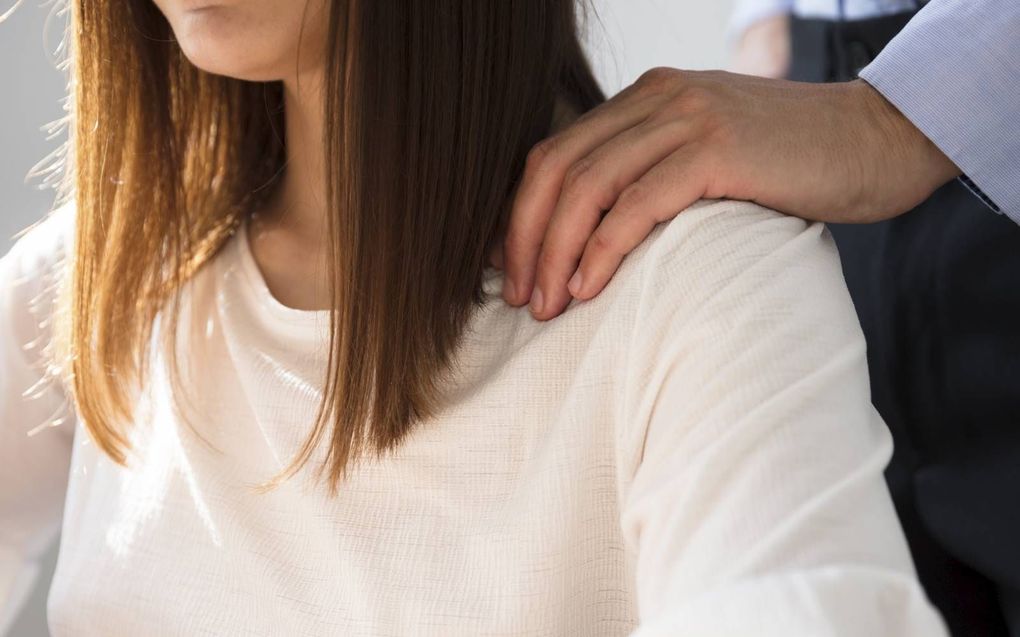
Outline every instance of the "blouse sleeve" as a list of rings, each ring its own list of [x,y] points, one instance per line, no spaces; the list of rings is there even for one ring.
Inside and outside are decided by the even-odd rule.
[[[640,622],[632,637],[699,635],[926,637],[946,635],[944,623],[921,589],[883,475],[892,448],[889,430],[871,405],[864,339],[841,273],[835,246],[823,225],[784,216],[746,202],[714,202],[682,213],[657,235],[643,261],[627,366],[624,417],[633,469],[622,491],[621,527],[633,554]]]
[[[73,218],[69,209],[63,208],[53,213],[19,238],[9,252],[0,259],[0,635],[6,634],[34,585],[39,571],[39,559],[58,534],[67,484],[74,426],[73,416],[59,382],[46,378],[44,352],[49,339],[49,326],[58,279],[57,275]]]

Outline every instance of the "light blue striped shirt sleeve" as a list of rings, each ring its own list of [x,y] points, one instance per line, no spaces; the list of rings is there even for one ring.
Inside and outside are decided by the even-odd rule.
[[[932,0],[920,12],[859,75],[880,92],[902,112],[960,168],[966,176],[992,204],[1015,222],[1020,223],[1020,0]]]

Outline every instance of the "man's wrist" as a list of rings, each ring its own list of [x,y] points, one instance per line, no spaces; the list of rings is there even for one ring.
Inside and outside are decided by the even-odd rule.
[[[938,188],[954,178],[961,176],[962,172],[948,156],[893,104],[865,80],[858,79],[847,83],[847,87],[855,97],[855,107],[865,114],[866,125],[872,126],[877,137],[874,141],[880,148],[900,156],[897,161],[904,162],[904,173],[913,180],[919,190],[917,196],[924,199]]]

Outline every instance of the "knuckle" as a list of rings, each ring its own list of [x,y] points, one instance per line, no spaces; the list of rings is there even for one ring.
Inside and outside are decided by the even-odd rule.
[[[596,254],[616,254],[617,249],[615,240],[611,237],[599,226],[591,236],[589,240],[588,248]]]
[[[711,112],[713,109],[714,95],[710,89],[700,86],[689,86],[677,96],[676,106],[688,113],[700,113]]]
[[[595,167],[594,162],[589,158],[585,157],[574,163],[568,170],[564,178],[564,188],[569,191],[580,191],[589,185],[589,181],[592,177]]]
[[[554,161],[560,144],[558,138],[554,136],[542,140],[533,146],[529,151],[526,157],[525,166],[525,171],[531,175],[536,175],[549,170]]]
[[[627,215],[633,214],[637,211],[641,210],[647,201],[648,194],[646,186],[638,181],[623,190],[617,200],[615,207],[616,214]]]
[[[580,206],[587,207],[596,206],[601,210],[607,209],[613,205],[617,191],[613,179],[603,171],[598,161],[587,159],[582,159],[568,169],[561,191],[561,202],[570,209]]]
[[[681,72],[673,68],[662,66],[658,66],[650,69],[642,73],[635,84],[645,89],[653,92],[664,89],[672,84],[676,80]]]

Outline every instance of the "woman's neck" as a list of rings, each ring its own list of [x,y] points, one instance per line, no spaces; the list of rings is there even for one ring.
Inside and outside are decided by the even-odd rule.
[[[286,140],[286,164],[279,184],[260,216],[282,228],[286,228],[300,237],[320,240],[325,234],[327,208],[326,201],[325,148],[323,130],[323,114],[324,102],[321,73],[302,75],[300,81],[290,79],[284,80]],[[563,98],[557,98],[550,132],[554,133],[568,126],[579,115]]]
[[[329,307],[325,264],[328,208],[326,203],[325,146],[323,136],[323,100],[320,75],[302,74],[300,82],[285,80],[286,163],[278,185],[266,203],[254,213],[249,232],[252,253],[270,291],[280,302],[292,308],[318,310]],[[557,100],[552,132],[563,129],[578,116],[565,102]]]
[[[303,72],[300,82],[284,80],[286,161],[280,180],[267,201],[254,212],[248,234],[251,251],[267,286],[274,297],[288,307],[305,310],[321,310],[329,307],[326,268],[327,207],[326,202],[325,149],[323,141],[323,103],[320,76]]]
[[[303,74],[299,81],[289,79],[284,81],[286,162],[280,182],[260,216],[266,221],[293,234],[297,238],[320,240],[325,234],[327,207],[326,203],[325,148],[323,136],[323,101],[321,74]]]

